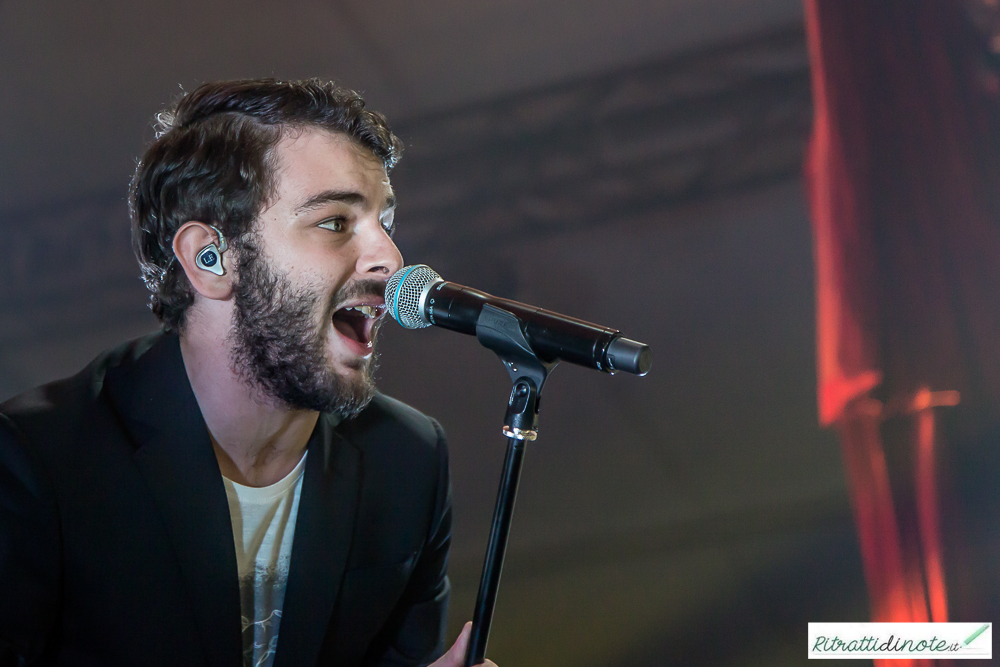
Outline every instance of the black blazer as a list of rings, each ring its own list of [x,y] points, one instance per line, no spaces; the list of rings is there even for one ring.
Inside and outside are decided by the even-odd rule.
[[[28,392],[0,406],[0,665],[33,664],[239,667],[242,657],[238,573],[229,510],[222,478],[199,407],[187,379],[177,336],[157,333],[102,355],[76,376]],[[334,416],[322,414],[309,443],[275,661],[276,667],[307,665],[414,665],[428,663],[441,654],[449,586],[445,573],[450,540],[451,518],[447,447],[438,423],[400,402],[379,394],[357,418],[338,423]]]

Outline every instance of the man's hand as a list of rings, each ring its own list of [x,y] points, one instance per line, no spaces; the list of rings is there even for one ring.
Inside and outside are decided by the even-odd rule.
[[[428,667],[463,667],[471,631],[472,622],[467,622],[456,641],[449,651],[438,660]],[[488,660],[480,664],[486,667],[498,667],[492,661]]]

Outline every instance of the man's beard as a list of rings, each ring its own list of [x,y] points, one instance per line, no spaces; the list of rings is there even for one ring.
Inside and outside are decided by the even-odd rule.
[[[355,417],[371,400],[375,392],[374,373],[376,366],[374,347],[379,321],[371,335],[373,353],[368,357],[347,363],[358,372],[355,379],[345,378],[332,368],[326,346],[333,310],[336,306],[359,296],[383,295],[384,283],[377,280],[355,281],[346,285],[335,294],[331,304],[320,305],[320,294],[307,288],[297,291],[285,275],[273,272],[255,239],[244,239],[239,247],[238,278],[234,292],[234,313],[231,331],[231,360],[234,370],[252,387],[292,408],[339,413],[345,418]],[[323,308],[323,317],[317,327],[316,308]]]

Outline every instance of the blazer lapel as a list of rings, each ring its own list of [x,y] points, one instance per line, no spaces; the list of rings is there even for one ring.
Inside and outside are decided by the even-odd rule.
[[[360,450],[344,436],[346,424],[337,431],[334,416],[323,414],[320,419],[310,441],[294,534],[290,566],[279,632],[274,667],[294,667],[311,666],[317,663],[339,592],[354,532],[361,481],[362,462]]]
[[[200,633],[207,663],[213,667],[240,666],[242,659],[239,585],[232,525],[223,481],[205,424],[186,374],[177,336],[167,334],[159,337],[149,350],[132,362],[108,371],[105,388],[137,446],[134,459],[159,509],[174,548],[177,561]]]

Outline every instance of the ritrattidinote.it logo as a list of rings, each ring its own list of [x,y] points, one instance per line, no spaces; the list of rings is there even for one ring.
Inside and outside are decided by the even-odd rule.
[[[907,658],[992,659],[992,623],[808,623],[809,640],[808,659],[848,659]]]

